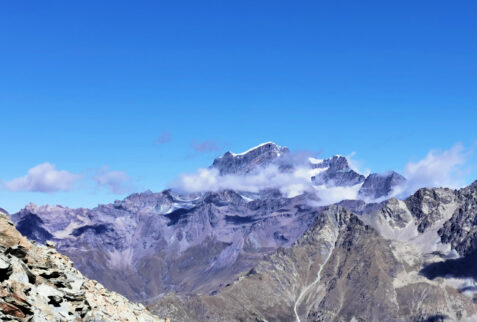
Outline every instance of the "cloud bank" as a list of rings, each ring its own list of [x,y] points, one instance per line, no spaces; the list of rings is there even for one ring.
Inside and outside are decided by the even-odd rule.
[[[293,196],[307,191],[311,188],[310,181],[302,176],[300,171],[288,172],[283,172],[279,170],[278,166],[274,165],[263,168],[258,171],[248,175],[220,175],[218,170],[213,168],[207,168],[199,169],[196,173],[188,174],[182,174],[179,179],[171,184],[172,188],[188,193],[208,191],[217,191],[227,189],[250,192],[258,192],[262,190],[275,188],[280,190],[284,194]]]
[[[96,170],[96,174],[80,175],[64,170],[57,170],[55,165],[47,162],[35,166],[29,170],[25,176],[13,179],[4,183],[3,185],[5,189],[12,191],[51,193],[70,191],[75,189],[81,181],[81,187],[88,186],[92,183],[100,187],[106,187],[111,193],[118,194],[126,193],[132,191],[132,178],[126,173],[122,171],[110,171],[108,167],[104,167],[100,170]]]
[[[27,174],[25,176],[17,178],[5,183],[6,188],[11,191],[18,191],[41,192],[53,193],[59,191],[67,191],[72,190],[75,184],[81,177],[80,175],[69,172],[65,170],[56,170],[56,166],[48,162],[45,162],[34,167],[28,170]]]
[[[291,171],[283,171],[276,165],[270,165],[251,174],[241,175],[228,175],[220,176],[218,170],[213,168],[203,168],[192,174],[182,174],[179,179],[170,184],[171,188],[187,193],[211,191],[217,191],[227,189],[254,193],[267,189],[277,189],[285,195],[291,197],[305,193],[314,193],[318,199],[316,205],[323,205],[335,203],[348,199],[358,199],[358,194],[361,184],[345,187],[329,185],[314,185],[311,179],[317,169],[311,169],[304,161],[302,156],[292,157],[287,159],[292,162],[295,168]],[[456,188],[464,186],[464,177],[460,169],[465,164],[468,154],[461,144],[457,144],[450,149],[441,152],[432,150],[423,159],[416,162],[409,162],[405,165],[403,173],[407,180],[405,184],[394,189],[389,196],[374,200],[365,200],[369,202],[378,202],[391,197],[404,198],[412,194],[420,188],[427,187],[445,187]],[[351,162],[353,168],[357,169],[356,163]],[[370,174],[367,169],[365,175]],[[347,157],[349,162],[352,157]]]
[[[345,199],[356,199],[361,185],[345,187],[326,185],[314,185],[310,178],[315,174],[317,170],[303,164],[297,164],[292,171],[284,172],[276,165],[270,165],[251,174],[243,175],[220,175],[218,170],[213,168],[207,168],[199,169],[196,173],[188,174],[182,174],[179,179],[171,184],[171,188],[187,193],[203,192],[208,191],[217,191],[228,189],[245,192],[257,193],[257,192],[268,189],[277,189],[283,194],[288,197],[294,197],[306,193],[310,193],[315,194],[318,199],[315,203],[317,205],[325,205],[335,203]]]
[[[262,190],[277,189],[283,194],[289,197],[293,197],[304,193],[314,194],[318,199],[317,204],[323,205],[335,203],[345,199],[358,199],[358,192],[361,186],[342,187],[330,185],[314,185],[310,178],[324,169],[311,169],[308,162],[310,154],[304,152],[287,154],[285,162],[294,166],[285,171],[276,164],[273,164],[246,175],[220,175],[218,170],[213,168],[204,168],[190,174],[183,174],[168,186],[185,193],[216,191],[227,189],[246,192],[256,193]],[[82,175],[63,170],[58,170],[54,164],[45,162],[28,170],[27,174],[4,183],[4,188],[13,191],[21,191],[51,193],[73,190],[79,181],[92,183],[97,187],[103,187],[114,194],[123,194],[133,191],[133,180],[125,171],[112,171],[107,167],[97,170],[95,174]],[[420,188],[425,187],[443,187],[458,188],[465,185],[465,173],[462,169],[466,162],[470,153],[460,143],[445,151],[431,150],[422,160],[409,162],[403,167],[403,174],[407,180],[405,184],[395,189],[387,198],[391,197],[406,198]],[[203,143],[196,149],[204,151],[215,149],[216,143]],[[368,202],[385,200],[385,197],[380,200],[365,200]],[[350,160],[352,156],[346,158],[356,167]]]

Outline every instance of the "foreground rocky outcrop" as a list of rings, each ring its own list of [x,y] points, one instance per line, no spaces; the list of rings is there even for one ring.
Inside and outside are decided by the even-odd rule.
[[[0,212],[0,320],[5,321],[165,321],[154,316],[141,305],[130,302],[124,297],[116,293],[108,291],[98,282],[85,278],[78,270],[73,267],[73,263],[65,256],[58,253],[50,242],[45,246],[32,243],[19,233],[5,213]]]

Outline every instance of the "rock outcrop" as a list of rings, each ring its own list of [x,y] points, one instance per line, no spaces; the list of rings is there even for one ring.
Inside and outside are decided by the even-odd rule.
[[[450,243],[453,248],[461,255],[468,255],[477,251],[477,181],[468,187],[457,191],[456,198],[458,206],[449,220],[445,222],[442,228],[438,232],[443,243]]]

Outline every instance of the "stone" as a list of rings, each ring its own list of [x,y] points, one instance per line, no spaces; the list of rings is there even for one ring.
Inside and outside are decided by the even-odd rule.
[[[56,245],[53,241],[47,240],[45,244],[47,247],[54,248],[56,247]]]

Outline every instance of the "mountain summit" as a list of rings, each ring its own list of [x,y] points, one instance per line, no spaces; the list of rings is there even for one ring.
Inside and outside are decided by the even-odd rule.
[[[277,160],[290,152],[288,148],[279,146],[272,142],[266,142],[241,153],[237,154],[231,152],[227,152],[222,156],[213,161],[212,167],[219,170],[220,175],[235,174],[247,174],[255,170],[259,167],[264,167],[272,163],[277,161]]]

